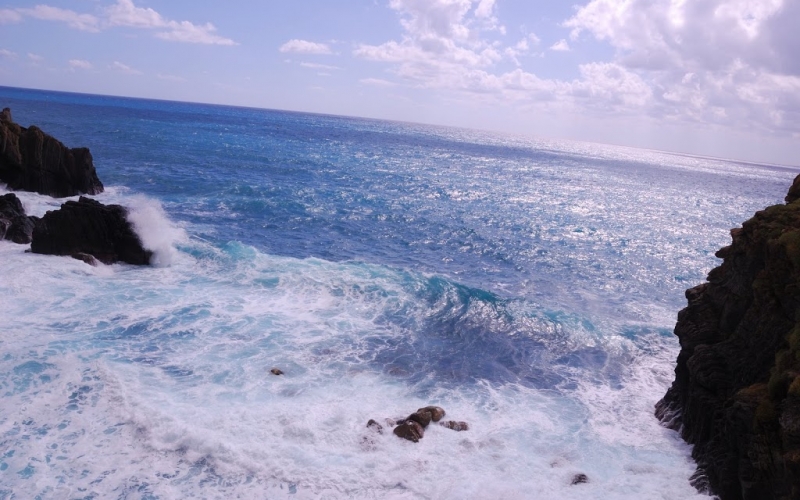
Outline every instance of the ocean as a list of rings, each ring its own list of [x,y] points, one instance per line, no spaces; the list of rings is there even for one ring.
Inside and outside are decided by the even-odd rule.
[[[71,147],[89,147],[106,191],[95,199],[130,207],[130,218],[146,247],[156,252],[154,266],[90,266],[78,260],[27,253],[29,246],[0,241],[0,499],[364,498],[369,499],[707,499],[688,484],[695,468],[689,446],[655,419],[652,409],[671,383],[679,345],[672,332],[678,311],[685,306],[684,290],[703,282],[708,271],[719,263],[714,251],[730,242],[729,231],[768,205],[781,203],[797,169],[610,146],[413,124],[267,110],[28,90],[0,87],[0,107],[10,107],[16,123],[38,126]],[[428,404],[444,407],[448,419],[468,422],[470,430],[458,432],[432,424],[418,444],[367,429],[367,421],[403,417]],[[42,215],[66,200],[17,192],[29,215]],[[587,483],[571,485],[576,474],[586,474]]]

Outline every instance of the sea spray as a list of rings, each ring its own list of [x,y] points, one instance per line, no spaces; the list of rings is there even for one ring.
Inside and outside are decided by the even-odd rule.
[[[158,267],[168,266],[172,264],[176,254],[175,245],[188,239],[186,233],[182,228],[177,227],[168,217],[159,201],[142,195],[137,195],[127,199],[128,209],[128,219],[132,224],[144,247],[153,252],[151,265]]]

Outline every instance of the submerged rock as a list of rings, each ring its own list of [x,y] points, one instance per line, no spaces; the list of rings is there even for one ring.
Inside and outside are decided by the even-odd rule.
[[[758,212],[740,228],[731,231],[732,244],[716,253],[724,262],[708,274],[708,282],[686,291],[688,306],[679,313],[675,331],[681,347],[676,364],[674,383],[656,407],[656,415],[668,426],[680,431],[683,438],[694,446],[692,454],[699,467],[691,482],[701,490],[707,490],[723,499],[800,499],[800,179],[798,175],[785,199],[789,204],[773,206]]]
[[[89,148],[68,148],[55,138],[45,133],[36,126],[25,128],[13,122],[10,109],[6,108],[0,114],[0,182],[6,183],[10,189],[17,190],[31,191],[55,197],[65,197],[83,194],[100,194],[104,189],[97,175]]]
[[[378,422],[373,419],[370,419],[367,424],[367,428],[371,429],[379,434],[383,434],[383,426],[381,426]]]
[[[571,481],[571,485],[576,485],[586,483],[590,482],[587,475],[582,473],[579,473],[574,475]]]
[[[456,431],[465,431],[469,430],[469,426],[466,422],[460,421],[447,421],[443,422],[440,422],[439,425],[446,428]]]
[[[39,254],[62,255],[87,254],[106,264],[110,264],[120,261],[136,265],[148,265],[153,253],[143,248],[141,241],[126,218],[127,210],[120,205],[104,205],[94,200],[81,196],[78,201],[69,201],[63,204],[59,210],[48,211],[35,227],[31,244],[31,251]]]

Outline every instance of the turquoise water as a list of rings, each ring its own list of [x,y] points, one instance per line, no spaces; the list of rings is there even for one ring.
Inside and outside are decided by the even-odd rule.
[[[685,289],[701,282],[717,261],[713,252],[730,242],[728,232],[761,208],[781,201],[795,173],[789,169],[593,144],[538,140],[464,130],[320,115],[0,88],[0,101],[21,125],[35,124],[70,146],[89,146],[106,191],[96,199],[132,207],[131,220],[157,259],[155,267],[88,266],[76,260],[24,253],[27,247],[1,241],[0,307],[5,317],[0,333],[0,498],[692,498],[690,449],[654,419],[651,409],[670,383],[678,346],[671,332]],[[432,427],[418,444],[370,434],[365,425],[370,418],[399,417],[429,403],[445,407],[449,417],[471,423],[467,433]],[[18,192],[29,214],[40,215],[64,201]],[[586,473],[589,484],[569,485],[575,473]]]

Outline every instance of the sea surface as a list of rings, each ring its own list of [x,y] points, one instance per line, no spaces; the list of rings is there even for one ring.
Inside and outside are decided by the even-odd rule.
[[[695,468],[689,447],[653,417],[653,407],[671,383],[678,344],[672,332],[677,313],[685,305],[684,290],[702,282],[718,261],[713,252],[730,242],[729,231],[763,207],[781,202],[797,170],[604,145],[528,138],[459,129],[289,112],[0,88],[0,107],[10,107],[17,123],[38,126],[71,147],[88,146],[106,191],[95,199],[125,205],[144,244],[155,252],[155,266],[90,266],[71,258],[27,254],[29,246],[0,241],[0,499],[342,499],[707,499],[688,484]],[[368,430],[367,420],[402,417],[429,403],[444,407],[449,419],[468,422],[470,430],[460,433],[432,424],[418,444]],[[65,200],[17,192],[29,214],[41,216]],[[570,485],[575,474],[586,474],[589,483]]]

